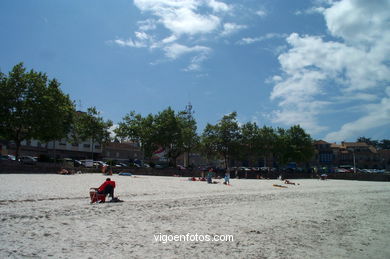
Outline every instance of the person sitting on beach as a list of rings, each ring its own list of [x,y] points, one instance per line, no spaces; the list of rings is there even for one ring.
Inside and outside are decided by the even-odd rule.
[[[105,194],[105,195],[109,194],[109,195],[113,200],[114,198],[114,189],[116,186],[115,181],[113,181],[109,178],[107,178],[105,182],[98,188],[97,189],[98,193],[101,194]]]

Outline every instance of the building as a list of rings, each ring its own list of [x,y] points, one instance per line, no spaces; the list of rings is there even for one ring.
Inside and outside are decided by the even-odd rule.
[[[314,142],[315,151],[315,155],[311,163],[312,166],[323,167],[334,167],[347,166],[359,168],[363,168],[380,169],[385,167],[384,161],[380,152],[374,147],[363,142],[341,142],[341,144],[333,143],[329,143],[323,140],[319,140]]]
[[[320,140],[314,142],[315,154],[312,162],[312,166],[321,167],[326,167],[333,166],[335,162],[335,158],[336,156],[334,153],[334,149],[332,149],[332,144],[322,140]]]
[[[118,143],[120,142],[111,142],[104,145],[102,154],[102,158],[104,161],[108,161],[127,162],[137,160],[143,160],[144,156],[139,144],[138,143],[128,142]]]
[[[59,159],[63,158],[86,159],[90,159],[93,157],[95,160],[100,158],[102,153],[102,146],[98,143],[94,143],[90,140],[85,141],[77,143],[69,143],[66,139],[62,139],[59,141],[51,141],[47,143],[43,143],[37,140],[26,140],[21,142],[21,146],[19,152],[19,156],[27,156],[27,155],[36,157],[43,156],[50,158],[54,158]],[[7,143],[2,145],[2,154],[16,154],[16,145],[12,140]]]

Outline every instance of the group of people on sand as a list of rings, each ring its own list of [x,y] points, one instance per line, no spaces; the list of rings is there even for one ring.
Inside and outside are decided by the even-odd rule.
[[[213,168],[210,168],[208,171],[206,178],[203,176],[198,178],[194,177],[189,178],[190,181],[205,181],[209,184],[216,184],[220,182],[216,181],[213,181],[212,179],[214,176],[214,172]],[[230,185],[230,171],[231,170],[227,169],[224,177],[224,181],[223,184],[228,185]]]

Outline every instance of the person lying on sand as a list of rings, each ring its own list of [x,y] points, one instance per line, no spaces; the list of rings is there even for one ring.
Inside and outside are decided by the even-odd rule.
[[[74,174],[74,172],[66,170],[67,169],[63,168],[58,172],[58,174],[65,175],[69,175]]]

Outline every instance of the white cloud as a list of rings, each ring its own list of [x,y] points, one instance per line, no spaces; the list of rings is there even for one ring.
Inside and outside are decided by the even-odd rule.
[[[201,69],[201,65],[208,57],[209,51],[210,53],[210,49],[208,49],[203,51],[198,55],[192,58],[190,63],[188,67],[183,70],[185,71],[200,71]]]
[[[188,42],[193,43],[197,38],[197,42],[204,42],[206,38],[212,33],[218,35],[227,36],[246,27],[243,25],[238,25],[234,23],[225,23],[221,26],[224,15],[232,11],[232,7],[222,1],[212,0],[134,0],[134,5],[144,13],[153,15],[153,18],[146,19],[138,22],[138,29],[135,33],[135,38],[131,38],[127,40],[119,39],[111,41],[121,46],[133,47],[137,48],[146,47],[150,49],[158,49],[162,50],[167,58],[174,60],[186,54],[191,54],[189,66],[183,71],[195,71],[200,70],[202,62],[207,59],[211,49],[205,46],[196,45],[192,47],[188,47]],[[162,31],[157,29],[161,26],[168,31],[169,35],[163,35]],[[153,65],[161,63],[160,61],[152,62]]]
[[[390,34],[388,28],[390,28],[390,1],[384,1],[341,0],[336,2],[326,1],[331,7],[316,10],[323,13],[330,34],[338,38],[338,41],[325,41],[322,37],[312,36],[301,36],[295,33],[291,34],[287,39],[290,49],[278,56],[283,74],[278,75],[270,99],[278,101],[279,109],[275,114],[273,121],[289,125],[299,123],[312,133],[316,133],[326,128],[320,124],[320,118],[331,104],[340,103],[341,100],[351,106],[361,106],[366,107],[366,111],[355,121],[346,122],[339,130],[328,134],[326,139],[334,141],[346,139],[350,137],[357,137],[360,131],[384,125],[390,125],[389,98],[383,98],[380,103],[376,103],[379,97],[384,95],[385,88],[390,80],[390,70],[389,66],[390,54]],[[254,43],[254,39],[243,41],[247,43]]]
[[[348,43],[352,43],[357,45],[366,44],[369,48],[379,40],[383,40],[384,36],[388,42],[390,36],[388,32],[390,25],[390,1],[386,0],[367,1],[359,0],[343,0],[345,1],[336,2],[329,8],[324,11],[324,15],[326,20],[327,26],[332,35],[340,37]]]
[[[134,40],[130,38],[126,40],[121,39],[117,39],[113,41],[115,43],[121,46],[131,47],[140,48],[144,48],[150,46],[154,41],[153,36],[149,35],[146,33],[142,31],[138,31],[134,32],[136,40]]]
[[[263,42],[261,41],[269,40],[277,38],[284,38],[288,36],[286,34],[272,33],[266,33],[268,34],[258,37],[248,37],[241,39],[238,43],[242,45],[246,45],[251,44],[258,42]]]
[[[212,8],[213,10],[218,12],[223,11],[227,11],[229,8],[225,3],[217,1],[205,1],[185,0],[181,1],[169,0],[134,0],[134,4],[141,10],[145,12],[150,12],[154,15],[159,18],[159,22],[166,28],[175,34],[181,35],[182,34],[187,34],[192,35],[212,32],[217,29],[220,24],[220,18],[213,14],[203,14],[197,13],[199,7],[206,5]]]
[[[140,30],[143,31],[147,31],[156,29],[156,20],[152,19],[148,19],[143,21],[138,21],[137,23],[139,27]]]
[[[125,40],[121,39],[117,39],[113,41],[115,43],[121,46],[133,47],[140,48],[148,46],[142,42],[138,41],[135,41],[131,39]]]
[[[247,26],[245,25],[240,25],[233,23],[225,23],[223,26],[223,31],[219,34],[222,36],[228,36],[239,31],[240,30],[247,28]]]
[[[390,124],[390,96],[382,99],[380,103],[376,104],[369,104],[364,107],[368,111],[365,115],[354,121],[346,123],[342,126],[340,130],[332,132],[326,135],[325,139],[331,141],[342,141],[347,139],[352,136],[356,138],[357,137],[363,135],[368,130],[388,125]],[[388,87],[388,91],[390,91],[390,87]]]
[[[261,9],[261,10],[256,11],[256,15],[261,16],[259,17],[263,17],[267,16],[267,12],[265,10]]]
[[[203,46],[195,45],[197,46],[190,47],[176,43],[174,43],[164,48],[165,54],[168,58],[172,59],[176,59],[183,55],[195,52],[196,53],[202,53],[202,55],[205,55],[211,51],[211,49],[207,47]]]
[[[207,5],[211,7],[215,12],[227,12],[231,10],[231,6],[228,5],[223,2],[212,0],[206,0]]]

